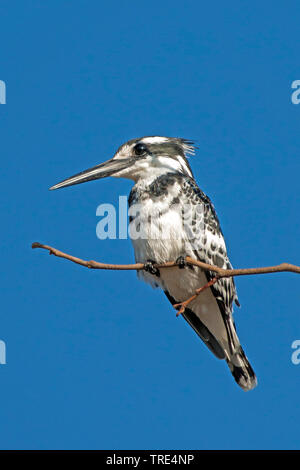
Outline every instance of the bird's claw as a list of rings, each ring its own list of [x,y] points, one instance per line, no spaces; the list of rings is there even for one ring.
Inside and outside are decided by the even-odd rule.
[[[187,264],[186,260],[184,256],[179,256],[176,261],[177,266],[178,264],[179,269],[184,269],[187,265]]]
[[[158,277],[160,277],[160,273],[159,269],[154,266],[156,263],[155,261],[151,260],[147,260],[144,264],[144,270],[149,273]]]

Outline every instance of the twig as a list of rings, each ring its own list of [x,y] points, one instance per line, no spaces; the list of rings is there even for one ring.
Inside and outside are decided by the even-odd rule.
[[[38,242],[34,242],[32,245],[33,249],[37,248],[41,248],[49,251],[49,254],[58,257],[66,259],[75,263],[86,267],[92,269],[117,270],[144,270],[144,264],[140,263],[124,265],[113,264],[101,263],[93,260],[87,261],[81,259],[68,254],[50,246],[42,244]],[[152,267],[159,268],[164,268],[177,266],[177,262],[169,262],[162,264],[156,264]]]
[[[223,269],[219,267],[202,262],[188,256],[185,259],[186,264],[199,267],[207,271],[215,272],[216,276],[206,284],[200,288],[196,290],[194,295],[185,301],[174,305],[176,309],[180,308],[177,313],[177,316],[184,312],[187,305],[196,298],[199,294],[212,285],[220,278],[248,275],[255,275],[282,272],[291,272],[300,274],[300,266],[293,265],[288,263],[283,263],[275,266],[255,268],[235,269]],[[50,246],[36,242],[32,244],[32,249],[39,248],[48,250],[50,255],[52,255],[63,258],[85,267],[92,269],[119,270],[142,270],[146,267],[143,263],[139,263],[123,265],[102,263],[92,260],[86,261],[63,252]],[[162,264],[153,264],[153,268],[161,269],[174,267],[179,265],[176,261],[169,261]]]
[[[189,303],[196,299],[199,294],[216,283],[220,278],[221,277],[217,275],[203,286],[200,288],[196,289],[195,294],[186,300],[182,302],[173,305],[173,307],[177,310],[178,310],[176,314],[177,317],[184,312]]]

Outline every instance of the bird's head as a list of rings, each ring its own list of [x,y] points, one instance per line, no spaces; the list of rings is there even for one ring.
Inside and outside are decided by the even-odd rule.
[[[50,188],[52,190],[110,176],[128,178],[136,182],[141,179],[148,181],[162,174],[171,172],[180,173],[193,178],[193,175],[186,155],[194,153],[194,147],[192,142],[184,139],[158,136],[152,136],[133,139],[125,143],[118,149],[113,158],[107,161],[64,180]]]

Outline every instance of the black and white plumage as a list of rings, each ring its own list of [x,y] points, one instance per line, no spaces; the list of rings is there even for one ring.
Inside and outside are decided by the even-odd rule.
[[[131,178],[135,183],[129,196],[129,228],[134,249],[136,262],[146,263],[150,260],[159,264],[186,256],[190,256],[209,264],[213,264],[223,268],[231,268],[222,231],[213,205],[210,200],[197,186],[187,158],[194,150],[192,143],[184,139],[154,136],[130,140],[119,148],[113,159],[65,180],[50,189],[54,189],[108,176]],[[183,315],[186,320],[217,358],[225,359],[237,383],[246,391],[255,387],[257,383],[255,374],[240,344],[233,319],[233,302],[239,305],[233,278],[221,278],[211,287],[203,291],[186,309]],[[162,269],[158,272],[149,271],[138,271],[139,277],[153,286],[162,288],[172,304],[180,303],[193,295],[195,291],[214,277],[214,273],[192,266],[187,266],[182,269],[174,268]]]

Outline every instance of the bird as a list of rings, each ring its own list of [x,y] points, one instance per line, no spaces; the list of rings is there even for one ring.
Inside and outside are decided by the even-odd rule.
[[[174,307],[192,297],[198,287],[205,285],[214,279],[215,274],[196,266],[192,266],[185,262],[186,256],[226,269],[233,269],[228,257],[224,237],[216,211],[209,197],[197,185],[188,158],[195,153],[196,146],[193,141],[179,137],[145,136],[132,139],[121,145],[111,159],[72,176],[49,188],[53,190],[107,177],[126,178],[132,180],[134,184],[128,198],[129,234],[133,245],[136,263],[144,263],[144,269],[138,272],[138,277],[155,288],[160,288]],[[183,317],[215,357],[226,362],[237,384],[245,391],[252,390],[257,384],[256,375],[239,341],[233,316],[233,304],[239,305],[235,283],[233,277],[219,279],[189,303],[182,313]],[[175,260],[179,265],[166,269],[159,269],[154,266]]]

